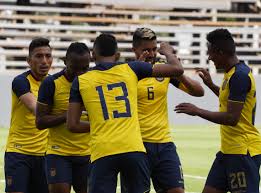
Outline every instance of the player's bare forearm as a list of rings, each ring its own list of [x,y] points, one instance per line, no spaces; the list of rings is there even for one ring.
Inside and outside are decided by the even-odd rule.
[[[36,114],[36,125],[38,129],[43,130],[41,129],[51,128],[61,124],[65,123],[67,118],[67,112],[62,113],[60,114],[52,115],[51,112],[51,107],[48,105],[43,104],[39,103],[37,103]]]
[[[211,85],[207,85],[213,92],[215,95],[219,97],[219,90],[221,88],[213,83]]]
[[[175,111],[178,113],[183,113],[194,116],[198,116],[209,121],[219,124],[226,125],[234,126],[238,123],[241,113],[243,107],[243,103],[231,102],[229,101],[228,103],[227,112],[215,112],[202,109],[190,103],[182,103],[178,105],[175,107]]]
[[[85,121],[79,121],[79,122],[73,125],[69,126],[68,127],[69,130],[73,133],[86,133],[90,132],[90,126],[89,122]]]
[[[89,122],[80,120],[83,108],[81,103],[73,102],[75,103],[69,103],[69,105],[67,117],[68,117],[67,122],[67,126],[68,130],[69,130],[74,133],[85,133],[90,131],[90,126]]]
[[[203,109],[199,109],[197,117],[198,116],[204,119],[205,119],[214,123],[225,125],[235,126],[237,123],[236,119],[234,118],[233,114],[226,112],[214,112]]]
[[[203,88],[198,81],[194,80],[183,74],[184,75],[182,75],[176,79],[180,80],[179,81],[183,83],[188,90],[189,94],[193,96],[199,96],[197,97],[204,96],[204,90]]]

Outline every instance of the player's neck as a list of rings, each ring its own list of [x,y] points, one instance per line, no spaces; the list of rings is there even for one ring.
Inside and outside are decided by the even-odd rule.
[[[115,60],[115,56],[113,55],[114,56],[102,57],[96,58],[98,59],[94,62],[97,64],[102,63],[112,63],[117,62]]]
[[[238,63],[239,63],[239,60],[236,55],[231,56],[233,57],[228,58],[227,63],[226,61],[227,65],[225,67],[225,71],[227,72],[234,66]]]

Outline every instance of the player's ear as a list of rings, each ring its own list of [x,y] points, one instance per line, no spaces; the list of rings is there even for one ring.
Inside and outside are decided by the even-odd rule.
[[[29,65],[30,67],[31,65],[31,57],[29,55],[26,59],[26,60]]]
[[[95,62],[96,59],[96,55],[95,51],[93,51],[91,57]]]
[[[115,61],[118,61],[120,58],[120,52],[117,52],[115,55]]]

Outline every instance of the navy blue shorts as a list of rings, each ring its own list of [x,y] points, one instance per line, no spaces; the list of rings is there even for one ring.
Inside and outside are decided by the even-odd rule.
[[[84,193],[87,189],[88,180],[88,176],[90,167],[90,156],[64,156],[49,154],[50,155],[46,155],[46,168],[47,178],[48,184],[62,183],[66,183],[71,184],[76,192],[80,191],[84,191]]]
[[[215,159],[207,178],[206,185],[217,189],[223,191],[251,193],[259,193],[259,188],[260,176],[259,172],[261,161],[261,155],[259,155],[252,157],[249,154],[245,155],[239,155],[225,154],[218,152]]]
[[[46,181],[45,168],[45,160],[44,156],[39,156],[27,155],[19,153],[11,152],[6,152],[5,155],[5,167],[4,165],[5,173],[6,185],[5,192],[11,192],[40,193],[48,193],[48,186]]]
[[[144,145],[146,149],[148,158],[151,176],[154,188],[157,192],[168,192],[166,191],[172,188],[177,188],[179,187],[184,188],[184,182],[182,170],[181,165],[178,154],[177,154],[176,150],[176,146],[172,142],[166,143],[152,143],[144,142]],[[125,187],[125,185],[127,181],[123,175],[121,173],[121,191],[122,193],[126,193],[128,192]]]
[[[117,176],[119,172],[126,177],[128,183],[126,183],[126,187],[129,193],[144,193],[149,192],[150,188],[150,177],[147,157],[145,153],[139,152],[128,152],[130,153],[125,153],[107,156],[94,161],[92,164],[90,178],[90,191],[87,193],[115,193],[117,185]]]

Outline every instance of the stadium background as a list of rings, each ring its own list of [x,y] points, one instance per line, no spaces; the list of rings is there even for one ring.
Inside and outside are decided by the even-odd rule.
[[[216,71],[213,65],[207,61],[205,36],[207,32],[219,27],[227,28],[232,32],[237,44],[237,49],[239,57],[247,62],[255,75],[257,87],[257,100],[256,125],[261,127],[261,80],[260,71],[261,64],[260,45],[261,29],[260,0],[254,0],[174,0],[142,0],[138,1],[118,0],[17,0],[0,0],[0,98],[1,104],[0,129],[0,193],[4,192],[3,158],[10,117],[11,101],[11,82],[14,76],[24,71],[27,67],[25,60],[28,51],[27,47],[31,39],[38,36],[43,36],[49,38],[53,47],[54,63],[51,74],[63,68],[62,58],[68,45],[73,41],[84,41],[91,49],[94,38],[102,32],[113,33],[119,41],[119,47],[122,54],[122,61],[132,60],[134,56],[131,50],[131,40],[132,32],[138,27],[146,26],[153,29],[158,34],[158,41],[168,41],[173,45],[182,61],[187,74],[202,82],[194,72],[193,67],[204,67],[209,69],[216,83],[220,83],[223,75]],[[173,112],[174,107],[181,102],[191,102],[207,109],[218,110],[218,99],[205,87],[205,96],[201,98],[192,97],[170,86],[168,98],[169,102],[169,117],[173,130],[173,135],[182,161],[187,193],[201,192],[207,173],[219,147],[219,133],[218,126],[197,117],[189,117],[185,115],[178,115]]]

